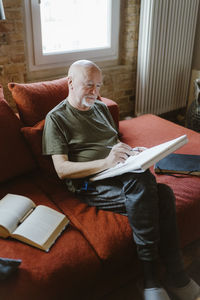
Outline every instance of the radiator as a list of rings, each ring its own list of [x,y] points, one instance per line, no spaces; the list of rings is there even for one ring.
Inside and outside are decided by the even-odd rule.
[[[136,100],[135,114],[139,115],[147,113],[160,114],[181,108],[186,106],[190,79],[191,67],[195,34],[198,11],[199,0],[141,0],[140,24],[138,50],[137,75]]]

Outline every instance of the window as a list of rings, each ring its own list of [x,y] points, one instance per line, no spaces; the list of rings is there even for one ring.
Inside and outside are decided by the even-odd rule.
[[[29,66],[30,70],[34,70],[48,68],[57,67],[69,64],[78,59],[89,59],[97,61],[115,60],[118,56],[119,15],[120,5],[120,0],[32,0],[24,0],[26,16],[27,40],[28,48]]]

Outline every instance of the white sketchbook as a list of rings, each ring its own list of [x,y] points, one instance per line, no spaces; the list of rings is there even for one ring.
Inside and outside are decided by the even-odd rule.
[[[185,135],[184,135],[174,139],[166,142],[147,149],[140,153],[136,155],[128,157],[126,161],[123,163],[119,163],[115,166],[99,173],[89,179],[92,181],[100,180],[105,178],[112,177],[126,173],[131,171],[140,172],[144,172],[144,171],[169,154],[175,151],[181,147],[188,142],[187,136]]]

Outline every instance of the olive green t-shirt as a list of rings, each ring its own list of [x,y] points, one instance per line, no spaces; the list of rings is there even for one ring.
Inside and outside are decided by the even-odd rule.
[[[45,125],[43,133],[43,154],[53,155],[56,154],[67,154],[70,161],[78,162],[82,162],[105,158],[109,154],[110,150],[107,146],[112,146],[117,143],[118,137],[118,133],[115,124],[107,107],[103,102],[96,100],[94,105],[88,111],[81,111],[75,108],[65,99],[52,110],[48,113],[45,121]]]

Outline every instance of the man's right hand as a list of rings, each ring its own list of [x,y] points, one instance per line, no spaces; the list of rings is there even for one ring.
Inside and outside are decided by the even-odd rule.
[[[125,162],[127,158],[131,155],[132,155],[132,148],[128,145],[124,143],[120,142],[113,146],[109,154],[106,158],[106,163],[108,167],[109,168],[115,166],[116,164],[121,162],[121,163]]]

